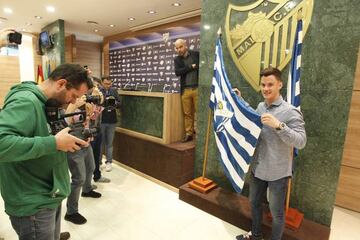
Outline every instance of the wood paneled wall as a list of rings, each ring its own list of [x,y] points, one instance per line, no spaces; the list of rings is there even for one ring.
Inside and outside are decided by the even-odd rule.
[[[4,102],[4,99],[10,88],[12,86],[20,82],[20,75],[19,58],[15,56],[0,56],[0,107],[2,107]]]
[[[102,48],[101,50],[102,44],[98,43],[76,40],[75,35],[70,35],[65,38],[65,59],[67,63],[76,63],[82,65],[82,66],[87,65],[89,66],[93,73],[92,75],[95,77],[101,77],[101,68]]]
[[[345,142],[342,161],[341,169],[336,198],[336,205],[360,212],[360,47],[359,50],[353,90],[348,125]]]

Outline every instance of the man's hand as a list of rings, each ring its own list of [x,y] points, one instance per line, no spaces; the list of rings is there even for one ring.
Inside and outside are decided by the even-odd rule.
[[[281,122],[275,117],[271,114],[267,113],[265,113],[261,115],[261,121],[263,124],[268,126],[272,128],[278,128]]]
[[[239,97],[241,97],[241,93],[239,89],[235,88],[232,88],[232,91]]]
[[[65,152],[74,152],[81,149],[81,147],[86,147],[90,144],[89,143],[74,136],[70,134],[69,135],[70,128],[68,127],[62,130],[55,135],[56,143],[56,149]]]

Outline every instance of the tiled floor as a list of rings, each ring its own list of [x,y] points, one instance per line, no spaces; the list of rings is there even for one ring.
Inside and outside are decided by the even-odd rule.
[[[80,213],[84,215],[88,221],[85,225],[75,225],[62,220],[62,231],[70,231],[73,240],[119,240],[123,239],[130,240],[182,240],[204,239],[231,240],[238,234],[245,232],[240,229],[179,200],[176,190],[149,180],[140,175],[129,171],[119,166],[115,165],[112,171],[104,175],[112,179],[112,183],[98,184],[98,191],[104,195],[99,199],[80,198]],[[342,240],[360,239],[360,213],[356,213],[340,208],[335,208],[332,227],[331,239]],[[6,214],[1,211],[0,216],[0,239],[11,240],[17,239]],[[66,210],[64,201],[63,206],[63,216]],[[0,209],[4,208],[1,200]]]

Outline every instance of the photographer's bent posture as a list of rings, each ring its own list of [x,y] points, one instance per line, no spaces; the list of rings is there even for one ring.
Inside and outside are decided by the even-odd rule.
[[[79,213],[79,201],[81,189],[82,189],[81,197],[101,198],[101,194],[95,191],[93,186],[91,184],[93,173],[95,168],[95,164],[92,147],[90,145],[80,149],[77,151],[68,153],[68,163],[71,174],[71,192],[67,200],[67,212],[64,219],[75,224],[84,224],[87,222],[86,218]],[[82,96],[76,100],[75,104],[70,104],[67,109],[66,114],[85,110],[84,119],[79,118],[78,115],[66,120],[72,126],[76,126],[74,130],[76,135],[80,135],[79,137],[89,142],[92,141],[93,134],[96,134],[97,129],[90,125],[90,118],[94,112],[95,107],[94,103],[88,103],[98,99],[103,99],[102,94],[92,85],[87,95]],[[99,105],[102,100],[99,100]]]
[[[88,91],[89,80],[86,71],[80,65],[70,64],[64,64],[59,66],[50,74],[49,79],[38,85],[34,82],[24,82],[12,87],[5,99],[3,109],[0,114],[0,184],[1,194],[5,204],[5,212],[9,215],[12,226],[20,240],[32,239],[43,240],[49,240],[68,239],[70,236],[68,232],[64,233],[60,239],[61,211],[61,202],[70,194],[70,183],[66,152],[73,152],[87,146],[87,142],[68,133],[70,128],[64,128],[54,136],[50,134],[45,111],[45,103],[50,99],[56,100],[65,107],[70,103],[75,103],[76,99]]]

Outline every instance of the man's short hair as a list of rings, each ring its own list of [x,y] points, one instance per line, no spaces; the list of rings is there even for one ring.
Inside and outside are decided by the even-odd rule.
[[[260,77],[266,76],[265,77],[272,75],[275,76],[275,77],[277,80],[282,82],[281,75],[281,71],[279,69],[271,67],[270,67],[263,69],[260,74]]]
[[[78,64],[61,64],[53,70],[49,76],[49,80],[56,81],[61,79],[65,79],[67,80],[66,87],[68,89],[73,88],[77,89],[79,88],[81,84],[86,83],[88,88],[91,88],[92,82],[88,75],[88,71]]]
[[[113,82],[112,79],[109,78],[109,76],[105,76],[101,78],[102,82],[105,80],[107,80]]]

